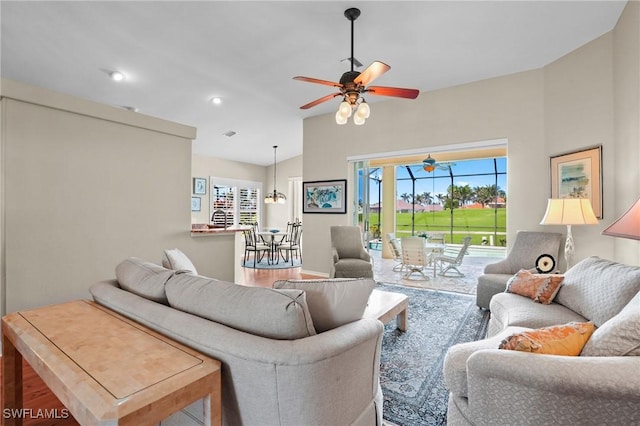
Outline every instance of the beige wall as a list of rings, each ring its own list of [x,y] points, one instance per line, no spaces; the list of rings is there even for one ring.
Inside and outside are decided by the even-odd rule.
[[[130,255],[159,263],[164,248],[179,247],[189,256],[202,274],[233,281],[233,236],[194,238],[190,236],[191,139],[195,136],[195,129],[45,90],[2,80],[2,167],[0,175],[3,183],[2,213],[3,233],[0,284],[3,290],[3,313],[72,299],[89,297],[88,288],[96,281],[114,277],[114,267]]]
[[[508,140],[508,174],[509,212],[507,228],[509,242],[518,229],[566,232],[562,227],[539,226],[550,193],[549,156],[593,145],[602,145],[604,156],[604,220],[597,226],[574,227],[576,250],[574,261],[592,255],[622,260],[622,250],[613,247],[630,245],[633,253],[627,261],[640,264],[637,242],[619,242],[600,235],[600,231],[614,220],[639,195],[638,174],[638,98],[638,4],[630,1],[614,34],[607,34],[558,60],[545,68],[421,94],[416,101],[395,100],[371,104],[372,114],[365,126],[335,125],[333,113],[304,120],[304,180],[350,179],[346,158],[352,156],[420,148],[427,153],[430,147],[504,138]],[[351,214],[343,215],[304,215],[305,235],[305,269],[312,272],[328,273],[330,257],[328,226],[350,224]],[[628,194],[623,201],[617,201],[623,193]],[[631,171],[632,177],[619,177]],[[622,159],[630,152],[631,158]]]

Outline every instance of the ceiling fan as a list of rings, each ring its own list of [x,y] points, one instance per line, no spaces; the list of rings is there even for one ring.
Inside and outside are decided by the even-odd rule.
[[[336,87],[339,91],[325,96],[299,107],[303,109],[308,109],[339,96],[344,97],[336,114],[336,123],[345,124],[355,109],[354,118],[354,124],[359,125],[363,124],[370,113],[370,108],[362,96],[365,92],[379,96],[387,96],[414,99],[419,95],[419,90],[414,89],[378,86],[368,86],[372,81],[389,70],[391,66],[379,61],[375,61],[362,72],[354,71],[354,46],[354,22],[360,15],[360,10],[356,8],[350,8],[344,11],[345,16],[351,23],[351,54],[350,58],[351,70],[344,73],[338,82],[336,82],[301,76],[293,77],[296,80]]]

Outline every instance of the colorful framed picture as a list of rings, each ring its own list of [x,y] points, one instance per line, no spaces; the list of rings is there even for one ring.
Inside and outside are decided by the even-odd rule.
[[[346,213],[346,200],[347,182],[344,180],[335,180],[315,181],[303,182],[303,213],[333,213],[342,214]]]
[[[200,212],[201,210],[201,197],[191,197],[191,211],[194,212]]]
[[[582,150],[553,156],[550,159],[551,181],[551,198],[586,198],[590,199],[595,216],[599,219],[603,219],[602,190],[602,146],[600,145]]]
[[[193,194],[203,195],[206,194],[206,179],[204,178],[193,178]]]

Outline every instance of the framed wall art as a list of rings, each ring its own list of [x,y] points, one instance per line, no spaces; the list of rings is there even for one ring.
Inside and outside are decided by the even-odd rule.
[[[206,179],[204,178],[193,178],[193,194],[202,195],[206,194]]]
[[[602,146],[601,145],[550,157],[551,183],[551,198],[586,198],[590,199],[595,216],[599,219],[603,219],[602,192]]]
[[[194,212],[200,212],[201,210],[201,197],[191,197],[191,211]]]
[[[303,182],[303,213],[333,213],[342,214],[346,213],[346,200],[347,182],[344,180],[336,180],[314,181]]]

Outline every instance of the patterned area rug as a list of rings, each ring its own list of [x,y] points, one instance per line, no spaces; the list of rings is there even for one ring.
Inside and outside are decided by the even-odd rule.
[[[476,305],[474,296],[423,289],[415,289],[394,285],[377,283],[377,289],[402,293],[409,296],[408,321],[408,330],[404,333],[397,330],[395,320],[386,324],[382,346],[380,379],[384,397],[384,419],[400,426],[427,425],[445,425],[448,395],[444,382],[442,371],[443,360],[448,348],[457,343],[477,340],[485,337],[489,316],[488,311],[480,310]]]
[[[291,261],[286,262],[281,258],[278,263],[270,264],[268,263],[266,258],[263,258],[261,262],[256,262],[255,269],[285,269],[299,267],[301,266],[301,262],[299,258],[298,259],[294,258],[292,265]],[[248,268],[254,268],[253,258],[250,258],[246,263],[242,263],[242,266]]]

